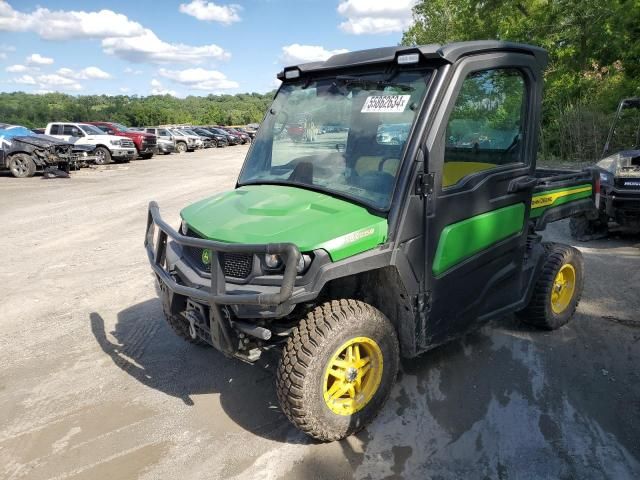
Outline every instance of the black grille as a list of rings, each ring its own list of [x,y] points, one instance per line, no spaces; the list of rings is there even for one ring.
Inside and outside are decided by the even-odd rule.
[[[251,274],[253,259],[252,255],[246,254],[225,253],[222,258],[224,275],[235,278],[245,279]]]
[[[246,279],[251,274],[253,265],[253,255],[249,254],[223,253],[221,257],[224,275],[236,279]],[[211,273],[211,265],[210,261],[206,264],[203,260],[203,249],[195,247],[183,247],[185,252],[189,258],[194,267],[201,271]],[[189,229],[186,236],[202,238]]]

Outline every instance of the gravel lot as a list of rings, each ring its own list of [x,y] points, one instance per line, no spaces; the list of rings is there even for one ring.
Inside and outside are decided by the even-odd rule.
[[[233,186],[247,147],[237,147],[164,157],[101,169],[84,169],[68,179],[17,179],[0,175],[0,252],[0,280],[5,287],[0,312],[0,479],[73,479],[350,478],[640,478],[640,238],[625,237],[579,245],[586,258],[586,288],[576,317],[570,326],[553,333],[535,331],[508,317],[406,364],[385,410],[370,428],[352,438],[331,444],[316,444],[294,429],[278,410],[271,371],[226,359],[214,351],[190,346],[172,334],[163,319],[142,245],[147,202],[157,199],[165,217],[177,225],[179,209],[193,201]],[[547,236],[570,243],[567,224],[555,224]]]

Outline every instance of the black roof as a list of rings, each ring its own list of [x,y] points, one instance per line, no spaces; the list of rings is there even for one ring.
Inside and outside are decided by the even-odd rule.
[[[410,53],[420,53],[423,58],[429,60],[437,60],[447,63],[454,63],[460,58],[465,56],[496,51],[506,51],[524,53],[534,56],[544,69],[548,61],[548,56],[545,50],[539,47],[525,44],[492,40],[479,41],[459,42],[442,45],[438,44],[432,44],[421,46],[400,46],[386,47],[350,52],[334,55],[325,61],[307,63],[289,66],[277,75],[280,80],[284,79],[284,70],[297,68],[303,73],[349,67],[395,62],[397,56]]]

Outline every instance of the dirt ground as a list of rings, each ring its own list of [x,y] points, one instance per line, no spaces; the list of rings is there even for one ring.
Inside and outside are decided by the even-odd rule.
[[[17,179],[0,175],[0,281],[4,287],[0,308],[0,479],[227,479],[532,478],[640,478],[640,237],[625,237],[580,244],[586,260],[586,288],[576,317],[571,325],[553,333],[536,331],[508,317],[405,364],[391,398],[376,422],[358,435],[341,442],[318,445],[293,428],[277,408],[272,371],[226,359],[213,350],[193,347],[173,335],[164,321],[142,245],[147,202],[157,199],[164,217],[177,225],[179,208],[215,192],[232,187],[246,151],[244,146],[157,158],[99,170],[81,170],[68,179]],[[547,236],[571,243],[566,223],[553,227]]]

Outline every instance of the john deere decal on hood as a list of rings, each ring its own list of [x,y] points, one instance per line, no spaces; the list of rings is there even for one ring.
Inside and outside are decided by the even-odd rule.
[[[256,244],[286,242],[294,243],[303,253],[321,248],[326,250],[335,261],[363,252],[385,242],[387,237],[387,222],[385,218],[371,214],[363,207],[320,193],[293,187],[265,185],[256,185],[243,187],[198,202],[184,209],[180,214],[192,230],[205,238],[226,242]]]

